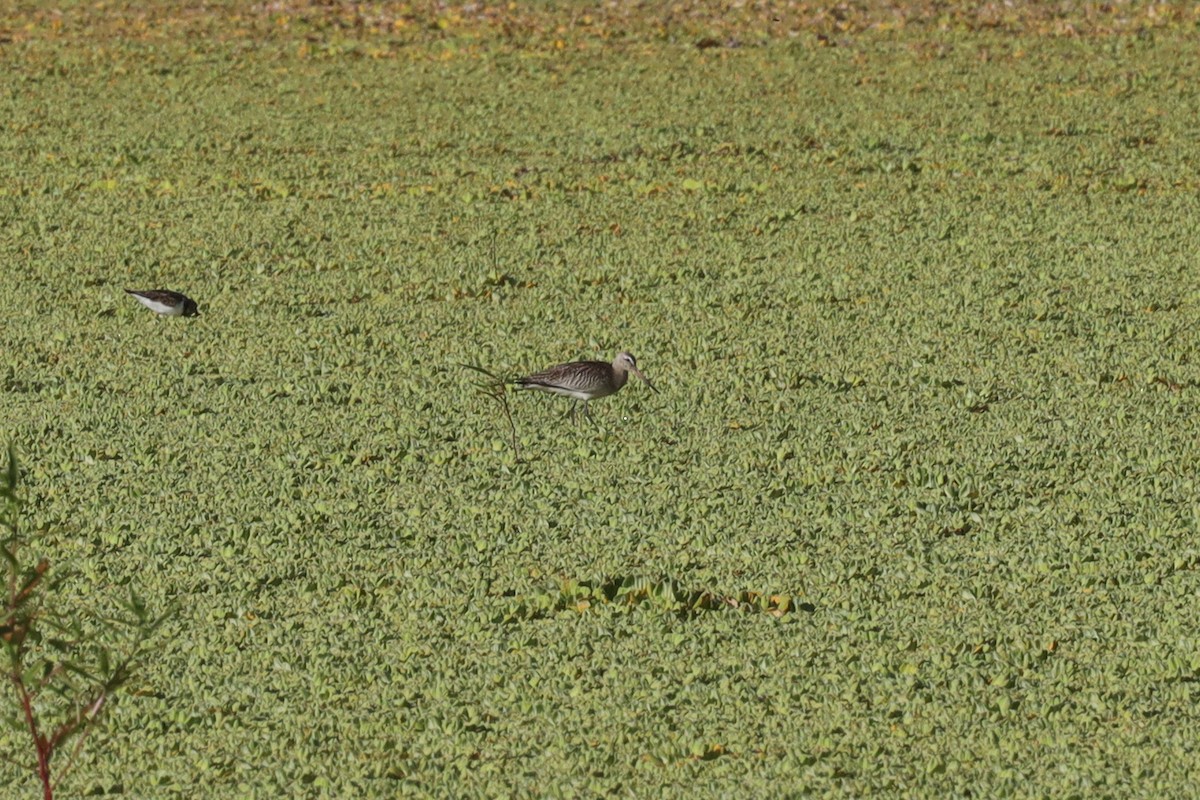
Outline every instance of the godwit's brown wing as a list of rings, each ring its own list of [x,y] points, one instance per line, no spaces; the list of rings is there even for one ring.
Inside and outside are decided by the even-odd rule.
[[[569,397],[578,400],[587,401],[614,393],[619,387],[616,382],[612,364],[600,361],[580,361],[563,364],[515,380],[516,385],[522,388],[537,390]]]

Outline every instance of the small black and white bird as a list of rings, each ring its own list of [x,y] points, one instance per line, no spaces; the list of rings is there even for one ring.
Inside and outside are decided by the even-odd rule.
[[[132,290],[126,289],[125,291],[151,310],[163,316],[197,316],[199,312],[196,302],[183,294],[166,290]]]

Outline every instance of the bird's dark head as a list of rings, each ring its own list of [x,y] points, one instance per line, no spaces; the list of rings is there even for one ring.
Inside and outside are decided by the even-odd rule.
[[[631,354],[627,352],[620,352],[614,360],[613,365],[614,369],[624,372],[633,372],[654,391],[658,391],[638,367],[635,357]]]

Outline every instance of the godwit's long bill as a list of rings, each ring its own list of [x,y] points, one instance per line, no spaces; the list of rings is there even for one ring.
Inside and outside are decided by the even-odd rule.
[[[574,422],[578,403],[582,401],[585,418],[593,422],[588,404],[592,400],[614,394],[626,384],[630,372],[634,373],[654,391],[658,391],[637,366],[634,356],[627,352],[620,352],[611,363],[600,361],[580,361],[563,364],[517,379],[514,385],[524,389],[533,389],[572,398],[571,417]]]

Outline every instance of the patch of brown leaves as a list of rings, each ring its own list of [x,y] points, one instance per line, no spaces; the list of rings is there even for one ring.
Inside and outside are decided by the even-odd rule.
[[[963,0],[846,0],[839,2],[814,2],[810,0],[679,0],[673,2],[610,0],[597,3],[557,2],[352,2],[348,0],[207,0],[145,3],[132,0],[66,1],[51,7],[29,0],[0,8],[0,44],[40,39],[93,40],[111,39],[168,40],[202,36],[214,39],[320,40],[335,36],[348,39],[385,39],[395,46],[457,38],[513,46],[574,45],[585,41],[620,42],[667,40],[690,42],[707,49],[811,35],[826,43],[836,43],[838,37],[901,29],[991,31],[1016,35],[1099,36],[1194,24],[1200,20],[1200,4],[1182,0],[1109,0],[1102,2],[1079,0],[994,0],[980,3]]]

